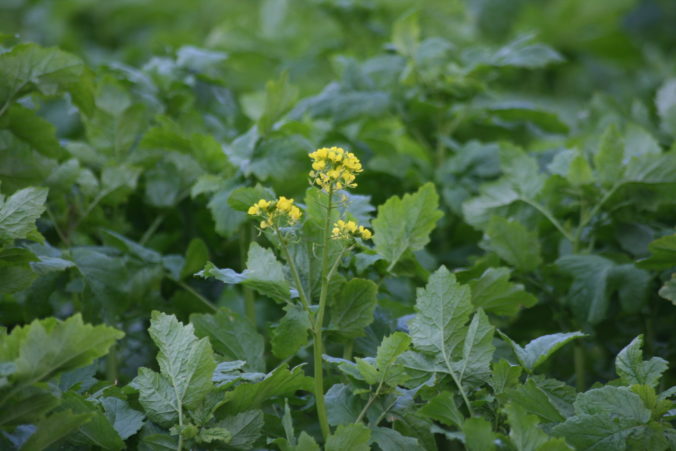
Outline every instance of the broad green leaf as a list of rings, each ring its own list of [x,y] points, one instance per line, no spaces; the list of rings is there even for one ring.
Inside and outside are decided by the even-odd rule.
[[[380,449],[384,451],[424,451],[425,449],[416,438],[403,435],[401,433],[394,429],[382,427],[375,427],[371,429],[371,442],[377,444]]]
[[[328,437],[325,446],[325,451],[343,451],[347,450],[358,451],[370,451],[369,443],[371,439],[371,430],[362,424],[351,424],[349,425],[340,425],[333,434]]]
[[[265,370],[264,355],[264,342],[263,338],[248,320],[235,313],[222,310],[214,314],[194,314],[190,316],[190,322],[194,325],[196,335],[201,338],[207,336],[210,340],[214,351],[228,360],[242,360],[246,362],[245,367],[251,371],[261,371]]]
[[[575,388],[559,380],[545,377],[540,375],[534,375],[529,378],[541,392],[545,394],[548,400],[558,411],[565,418],[572,416],[574,412],[573,404],[577,395]]]
[[[483,311],[477,311],[469,325],[466,324],[473,309],[470,299],[470,291],[468,287],[460,285],[454,276],[443,266],[431,275],[425,289],[418,289],[416,305],[416,316],[409,324],[410,333],[414,346],[419,350],[434,355],[439,366],[461,383],[474,383],[487,380],[490,373],[489,365],[494,349],[492,342],[494,330]]]
[[[28,238],[41,241],[41,236],[37,230],[35,222],[42,214],[46,210],[45,203],[47,198],[48,190],[44,188],[40,188],[28,187],[14,193],[6,200],[4,196],[0,195],[0,244],[14,240]]]
[[[419,413],[434,420],[439,421],[449,426],[461,427],[465,420],[465,419],[456,404],[453,394],[447,391],[444,391],[430,400],[419,410]]]
[[[563,421],[565,418],[559,410],[553,403],[545,392],[537,386],[532,379],[529,379],[523,384],[505,391],[505,395],[509,400],[525,409],[528,413],[536,415],[546,422],[551,423]]]
[[[465,445],[468,451],[491,451],[495,449],[495,435],[492,430],[491,424],[487,421],[478,417],[466,419],[462,426],[462,430],[465,436]]]
[[[213,387],[211,377],[216,366],[211,346],[207,338],[197,339],[192,324],[183,325],[173,316],[154,311],[151,317],[150,336],[159,349],[157,359],[160,369],[160,374],[146,368],[141,368],[138,375],[132,382],[132,386],[139,391],[139,400],[149,417],[157,423],[168,426],[176,423],[183,406],[190,408],[196,407]]]
[[[77,414],[69,410],[64,410],[43,419],[36,424],[36,430],[21,447],[19,451],[41,451],[65,437],[90,420],[90,415],[86,414]]]
[[[256,242],[252,242],[249,249],[247,261],[247,269],[240,274],[231,269],[218,269],[212,263],[208,262],[203,270],[196,274],[202,277],[213,277],[227,284],[242,284],[248,286],[280,303],[290,300],[290,289],[284,275],[284,266],[277,260],[273,251],[262,247]]]
[[[643,345],[643,336],[639,334],[632,342],[619,352],[615,360],[616,371],[626,385],[644,384],[649,386],[656,387],[661,377],[662,373],[668,369],[668,364],[666,360],[658,357],[653,357],[648,360],[643,361],[642,343]]]
[[[493,216],[489,222],[485,232],[489,240],[484,247],[495,252],[504,260],[518,269],[526,272],[531,271],[540,266],[542,261],[540,255],[540,242],[534,232],[530,232],[520,223],[514,220],[510,220],[497,216]]]
[[[607,128],[602,136],[598,151],[594,155],[594,163],[597,176],[602,185],[606,187],[612,186],[622,180],[625,171],[624,154],[624,143],[621,135],[613,123]]]
[[[56,128],[49,122],[38,115],[35,111],[15,103],[8,111],[9,128],[16,137],[30,145],[34,149],[46,156],[51,157],[58,157],[62,155],[63,151],[56,136]]]
[[[304,431],[302,431],[299,436],[297,446],[292,451],[321,451],[319,446],[312,436],[311,436]]]
[[[384,381],[387,385],[395,386],[403,382],[406,378],[403,367],[399,364],[395,363],[399,356],[407,350],[411,342],[411,338],[406,334],[402,332],[396,332],[384,338],[381,344],[377,349],[376,356],[376,363],[378,370],[380,380]]]
[[[42,381],[47,381],[58,374],[91,364],[96,359],[106,354],[115,341],[123,337],[123,333],[111,327],[101,325],[95,326],[83,323],[81,315],[77,314],[63,321],[52,318],[34,321],[27,325],[14,328],[12,333],[0,340],[0,362],[13,361],[16,369],[9,377],[10,382],[19,386],[25,386]]]
[[[275,199],[275,195],[272,190],[261,185],[258,184],[254,187],[241,187],[233,190],[228,199],[228,204],[234,209],[238,211],[245,212],[255,203],[261,199],[271,200]]]
[[[500,67],[508,66],[528,68],[537,68],[564,61],[562,56],[557,51],[546,45],[539,43],[532,43],[532,36],[525,36],[518,38],[504,46],[495,50],[484,48],[472,49],[463,55],[463,60],[467,64],[474,70],[480,69],[487,66]]]
[[[273,331],[271,343],[271,349],[274,355],[280,359],[284,359],[293,355],[303,346],[308,342],[308,331],[312,325],[307,311],[300,304],[294,304],[283,307],[286,313],[278,325]]]
[[[484,271],[480,278],[471,280],[467,283],[471,287],[472,301],[473,305],[477,308],[481,308],[487,312],[499,315],[513,316],[517,314],[522,307],[533,307],[537,302],[537,298],[523,289],[523,285],[510,282],[510,269],[502,267],[499,268],[489,268]]]
[[[109,421],[122,439],[125,440],[137,433],[142,428],[145,417],[141,412],[131,408],[127,402],[121,399],[112,397],[105,397],[101,401],[105,414]]]
[[[377,252],[381,255],[390,263],[389,267],[392,268],[407,250],[414,251],[422,249],[429,241],[429,235],[443,214],[438,208],[439,199],[433,184],[429,183],[424,185],[414,194],[407,194],[400,198],[395,195],[379,207],[377,217],[372,221],[374,232],[373,241]]]
[[[419,44],[420,38],[420,34],[419,13],[414,11],[406,14],[395,21],[392,27],[392,42],[397,51],[404,56],[411,57],[415,54],[416,49]]]
[[[469,199],[462,204],[462,210],[465,221],[472,226],[479,229],[485,228],[492,217],[500,213],[502,209],[521,199],[509,180],[503,178],[496,181],[483,184],[480,188],[480,192],[479,196]]]
[[[676,305],[676,273],[672,274],[672,278],[665,283],[658,292],[660,296],[672,302],[672,304]]]
[[[225,400],[224,411],[233,414],[260,407],[264,402],[271,398],[279,396],[290,395],[299,390],[312,391],[313,383],[311,378],[304,375],[301,367],[295,367],[290,371],[285,365],[266,375],[265,380],[255,383],[244,383],[239,385],[233,390],[225,394]]]
[[[511,388],[517,385],[521,374],[523,370],[522,366],[510,364],[506,359],[502,359],[492,364],[492,372],[490,384],[493,388],[494,393],[497,395],[501,395],[506,389]]]
[[[85,399],[82,395],[68,391],[64,396],[63,407],[71,410],[75,413],[88,415],[91,420],[80,426],[76,434],[69,439],[80,446],[94,446],[108,450],[122,450],[125,446],[123,441],[106,416],[101,412],[97,406]]]
[[[652,255],[649,258],[638,261],[637,266],[642,268],[658,270],[661,269],[667,269],[676,266],[676,234],[673,234],[659,238],[651,242],[648,247]]]
[[[209,252],[207,246],[203,240],[199,238],[193,238],[190,242],[186,251],[185,262],[182,268],[181,267],[180,278],[182,279],[192,275],[202,268],[203,268],[208,260]]]
[[[554,427],[553,432],[557,435],[563,436],[570,443],[578,449],[590,449],[602,451],[625,450],[628,438],[635,434],[642,433],[651,417],[651,411],[645,407],[639,396],[626,387],[607,386],[579,394],[575,402],[575,416],[569,418],[561,424]]]
[[[535,339],[530,342],[524,347],[522,347],[513,341],[505,334],[499,332],[501,336],[512,348],[518,359],[520,364],[530,373],[537,367],[543,363],[555,352],[569,342],[577,338],[586,336],[581,332],[559,333],[542,336]]]
[[[29,388],[22,391],[16,396],[12,397],[11,408],[3,408],[0,412],[0,426],[5,427],[31,423],[34,422],[48,412],[59,405],[60,400],[52,394],[41,389],[35,388]],[[0,392],[4,385],[0,383]],[[0,377],[1,382],[4,377]],[[7,373],[2,376],[7,376]]]
[[[266,96],[264,109],[258,121],[258,128],[261,135],[266,135],[278,119],[292,107],[298,94],[298,89],[291,85],[288,80],[288,75],[285,71],[281,76],[279,80],[271,80],[266,83]]]
[[[528,414],[521,406],[509,403],[504,409],[507,415],[508,422],[510,426],[510,431],[509,435],[512,442],[518,451],[535,451],[541,446],[549,440],[549,436],[538,427],[539,421],[538,417]]]
[[[502,123],[506,123],[508,127],[521,123],[526,122],[535,126],[546,132],[559,133],[564,133],[568,131],[568,127],[555,112],[547,110],[540,106],[524,101],[501,101],[485,104],[484,101],[479,101],[477,106],[485,110],[489,114]]]
[[[47,95],[53,95],[68,84],[77,80],[82,72],[83,64],[77,57],[57,49],[51,48],[43,48],[35,44],[19,44],[10,51],[0,55],[0,112],[16,97],[28,92],[32,89],[37,89]]]
[[[373,282],[369,280],[355,278],[346,283],[336,295],[329,307],[329,322],[327,329],[340,335],[349,338],[355,338],[363,335],[365,330],[373,321],[373,315],[377,302],[377,285]]]
[[[344,384],[335,384],[325,393],[325,399],[327,410],[328,421],[330,425],[335,426],[343,424],[347,424],[354,423],[362,408],[360,401],[352,392],[349,386]]]
[[[249,410],[237,414],[229,416],[215,423],[220,427],[225,428],[231,435],[228,445],[229,447],[240,450],[249,450],[253,448],[254,444],[261,435],[264,424],[264,416],[262,410]]]

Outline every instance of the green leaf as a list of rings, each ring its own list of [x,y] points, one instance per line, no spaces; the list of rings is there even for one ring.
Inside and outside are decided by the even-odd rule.
[[[369,451],[369,444],[371,437],[371,430],[362,424],[351,424],[349,425],[340,425],[333,434],[327,438],[325,446],[325,451],[343,451],[347,450],[356,451]]]
[[[14,104],[8,111],[9,129],[16,137],[25,142],[40,153],[46,156],[55,158],[60,156],[64,153],[56,136],[56,128],[52,124],[41,117],[33,110],[24,107],[18,104]]]
[[[676,305],[676,273],[672,274],[672,278],[665,283],[658,292],[660,296],[672,302],[672,304]]]
[[[494,392],[497,395],[501,395],[506,389],[511,388],[517,385],[521,374],[523,370],[521,366],[510,364],[506,359],[502,359],[492,364],[492,374],[490,382]]]
[[[426,288],[418,289],[416,305],[416,316],[409,324],[410,335],[416,348],[421,351],[433,354],[436,359],[436,363],[460,383],[486,381],[490,373],[489,365],[494,349],[492,342],[494,330],[483,311],[477,311],[469,325],[466,324],[473,309],[470,299],[470,291],[468,287],[460,285],[454,276],[443,266],[430,276]]]
[[[76,413],[87,414],[91,419],[79,427],[78,433],[70,440],[81,446],[94,446],[108,450],[120,450],[125,448],[125,444],[106,416],[101,412],[97,406],[85,399],[82,395],[72,392],[67,392],[64,396],[63,407],[71,410]]]
[[[663,85],[659,89],[656,94],[655,103],[661,122],[661,128],[673,136],[676,136],[676,79],[671,78],[665,81]]]
[[[329,312],[330,320],[326,329],[347,338],[355,338],[364,335],[364,331],[373,321],[373,315],[377,302],[377,286],[373,281],[362,279],[354,278],[342,286],[340,291],[329,306]]]
[[[520,364],[530,373],[537,367],[546,361],[555,352],[569,342],[577,338],[587,336],[581,332],[559,333],[551,334],[539,337],[531,341],[524,348],[513,341],[506,335],[499,331],[501,336],[512,348],[518,359]]]
[[[399,364],[395,363],[400,355],[408,349],[412,339],[406,334],[402,332],[396,332],[384,338],[381,344],[377,349],[376,356],[376,363],[378,370],[378,376],[379,380],[390,386],[395,386],[404,382],[406,378],[403,367]]]
[[[261,435],[264,424],[264,416],[262,410],[250,410],[229,416],[216,423],[217,425],[228,430],[232,436],[228,445],[229,447],[241,450],[248,450],[253,448],[255,443]]]
[[[183,406],[190,408],[195,408],[214,387],[211,378],[216,366],[211,346],[207,338],[197,339],[192,324],[184,326],[174,316],[154,311],[151,317],[150,336],[159,349],[157,359],[160,369],[160,374],[146,368],[141,368],[138,375],[132,382],[132,386],[139,391],[139,400],[149,418],[161,425],[170,426],[178,422],[178,415]]]
[[[403,435],[395,429],[380,427],[375,427],[371,429],[371,442],[376,443],[382,451],[424,451],[425,449],[416,438]]]
[[[293,355],[303,346],[308,342],[308,330],[312,327],[308,313],[301,305],[295,304],[283,307],[286,313],[278,325],[273,331],[271,343],[273,354],[280,359],[284,359]]]
[[[651,419],[651,411],[645,407],[639,396],[626,387],[607,386],[579,394],[575,402],[575,416],[569,418],[563,423],[554,427],[553,432],[557,435],[563,436],[567,441],[578,449],[590,449],[602,451],[625,450],[630,436],[644,432],[645,424]]]
[[[90,415],[86,414],[76,414],[69,410],[64,410],[50,416],[40,421],[36,425],[36,430],[21,447],[19,451],[41,451],[65,437],[90,420]]]
[[[623,178],[625,169],[624,156],[624,143],[621,135],[614,124],[611,124],[605,131],[602,136],[598,151],[594,155],[594,164],[598,179],[604,187],[609,187],[619,182]]]
[[[531,294],[525,291],[523,285],[509,282],[511,271],[507,268],[501,267],[499,268],[489,268],[484,271],[480,278],[469,281],[468,284],[471,288],[472,300],[473,305],[477,308],[482,308],[487,312],[499,315],[514,316],[520,311],[521,307],[533,307],[537,302],[537,298]]]
[[[214,351],[228,360],[242,360],[246,362],[246,368],[251,371],[261,371],[265,370],[264,355],[264,342],[263,338],[248,320],[235,313],[221,310],[215,314],[194,314],[190,316],[190,322],[194,325],[196,335],[201,338],[206,336],[210,339]]]
[[[145,416],[140,412],[131,408],[127,402],[121,399],[112,397],[105,397],[101,401],[105,414],[109,421],[122,439],[125,440],[137,433],[143,427]]]
[[[392,27],[392,42],[396,50],[402,55],[410,57],[414,56],[416,49],[419,45],[420,37],[419,12],[414,11],[404,15],[395,21]]]
[[[226,393],[224,408],[229,414],[237,413],[257,408],[270,398],[292,394],[298,390],[312,391],[313,383],[311,378],[304,375],[301,367],[295,367],[290,371],[286,366],[282,366],[266,376],[264,380],[256,383],[244,383],[239,385],[232,391]]]
[[[597,255],[566,255],[556,260],[556,265],[564,272],[574,277],[568,296],[568,300],[574,313],[580,318],[594,325],[605,318],[609,304],[608,289],[608,278],[614,265],[612,261]]]
[[[204,267],[208,259],[209,253],[207,246],[201,238],[193,238],[189,243],[185,258],[185,262],[180,273],[180,278],[183,279],[193,274]]]
[[[540,266],[542,262],[540,255],[540,242],[535,233],[528,230],[520,223],[515,220],[511,220],[497,216],[493,216],[489,222],[485,232],[489,239],[488,243],[484,247],[495,252],[504,260],[518,269],[526,272],[531,271]]]
[[[662,373],[668,369],[668,364],[666,360],[656,357],[644,361],[642,352],[643,336],[639,334],[632,342],[619,352],[615,360],[615,364],[617,372],[625,385],[633,385],[638,384],[656,387],[661,377]]]
[[[321,451],[319,446],[312,436],[311,436],[304,431],[302,431],[299,436],[297,446],[292,451]]]
[[[462,430],[465,436],[465,445],[469,451],[491,451],[495,449],[495,435],[492,430],[491,424],[487,421],[481,418],[476,417],[467,419],[462,426]]]
[[[62,89],[69,83],[77,81],[83,69],[83,64],[79,59],[72,55],[54,48],[43,48],[35,44],[19,44],[10,51],[0,55],[0,116],[4,109],[4,107],[17,97],[35,88],[47,95],[55,95],[58,89]]]
[[[58,374],[91,364],[94,360],[106,354],[115,341],[123,337],[123,333],[111,327],[101,325],[95,326],[83,323],[81,315],[77,314],[63,321],[52,318],[34,321],[28,325],[15,327],[9,335],[0,340],[0,362],[13,361],[16,369],[9,377],[10,383],[19,386],[25,386],[42,381],[47,381]]]
[[[509,403],[504,410],[507,415],[510,431],[509,435],[512,442],[518,451],[535,451],[549,440],[549,436],[538,427],[539,421],[538,417],[528,414],[521,406]]]
[[[7,200],[0,194],[0,244],[17,239],[22,239],[26,238],[42,240],[40,235],[35,225],[35,221],[39,218],[46,209],[45,204],[48,192],[47,188],[40,188],[28,187],[13,193]]]
[[[261,135],[265,135],[269,132],[276,121],[294,105],[298,94],[298,89],[291,85],[288,80],[288,76],[287,72],[283,72],[279,80],[271,80],[266,83],[266,96],[264,109],[258,121],[258,128]]]
[[[547,393],[536,385],[533,379],[529,379],[523,384],[505,391],[505,395],[508,399],[524,408],[529,413],[536,415],[546,422],[554,423],[563,421],[565,418],[549,397]]]
[[[428,401],[426,403],[419,411],[419,413],[434,420],[439,421],[449,426],[461,427],[465,420],[465,419],[456,404],[453,394],[447,391],[442,391],[441,393]]]
[[[443,214],[438,208],[439,199],[433,184],[428,182],[413,194],[406,194],[401,198],[394,196],[389,199],[382,205],[378,207],[377,217],[373,221],[374,234],[373,239],[376,251],[387,260],[392,268],[407,250],[416,251],[422,249],[429,241],[429,235]]]
[[[247,269],[240,274],[231,269],[219,269],[209,262],[197,275],[203,277],[213,277],[227,284],[242,284],[248,286],[280,303],[287,302],[290,298],[290,289],[284,275],[284,266],[277,260],[273,251],[262,247],[256,242],[252,242],[249,249],[247,261]]]
[[[666,269],[676,266],[676,234],[673,234],[659,238],[651,242],[648,246],[648,248],[652,254],[649,258],[639,261],[636,265],[642,268],[655,270]]]
[[[35,422],[48,412],[60,404],[60,400],[52,394],[37,388],[29,388],[21,391],[17,396],[12,397],[11,409],[7,408],[0,410],[0,427],[16,426]],[[3,388],[2,379],[0,376],[0,390]],[[11,374],[9,373],[3,376]]]
[[[344,384],[335,384],[325,393],[325,400],[327,408],[328,423],[333,426],[344,424],[354,423],[359,414],[362,407],[359,400],[352,392],[349,386]]]

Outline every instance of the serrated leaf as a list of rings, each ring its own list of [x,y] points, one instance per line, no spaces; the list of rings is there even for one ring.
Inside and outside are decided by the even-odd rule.
[[[345,384],[335,384],[325,393],[325,399],[327,410],[328,421],[330,425],[335,426],[343,424],[347,424],[354,423],[360,412],[362,407],[359,400],[352,392],[349,386]]]
[[[511,272],[508,268],[501,267],[499,268],[489,268],[484,271],[480,278],[469,281],[468,284],[471,288],[472,302],[475,307],[481,308],[487,312],[499,315],[515,316],[522,307],[531,307],[537,303],[537,298],[523,289],[523,285],[510,282],[509,280]]]
[[[64,410],[45,418],[37,423],[35,431],[21,447],[19,451],[41,451],[72,433],[76,429],[90,420],[89,414],[76,414],[69,410]]]
[[[115,341],[123,337],[123,333],[111,327],[101,325],[95,326],[83,323],[81,315],[77,314],[63,321],[52,318],[34,321],[28,325],[15,327],[9,335],[0,340],[0,362],[13,361],[16,369],[9,377],[10,383],[16,387],[27,386],[40,381],[46,381],[60,373],[91,364],[97,358],[106,354]]]
[[[280,359],[284,359],[293,355],[303,346],[308,342],[308,330],[312,327],[308,313],[301,305],[295,304],[284,306],[286,313],[278,325],[273,331],[271,343],[273,355]]]
[[[667,269],[676,266],[676,234],[673,234],[659,238],[651,242],[648,247],[652,255],[649,258],[638,261],[637,266],[642,268],[658,270],[661,269]]]
[[[462,430],[465,436],[465,445],[468,451],[491,451],[495,449],[495,435],[492,430],[491,424],[487,421],[478,417],[467,419],[462,426]]]
[[[439,421],[449,426],[461,427],[465,419],[456,404],[453,394],[447,391],[444,391],[439,394],[427,402],[419,411],[419,413],[434,420]]]
[[[232,437],[228,443],[229,447],[241,450],[250,450],[261,435],[264,424],[264,416],[262,410],[249,410],[238,414],[229,416],[218,422],[217,425],[228,430]]]
[[[46,209],[45,204],[48,192],[47,188],[42,188],[28,187],[13,193],[7,200],[0,194],[0,243],[8,242],[17,239],[29,238],[34,239],[40,237],[36,227],[35,222],[42,214]]]
[[[407,250],[414,251],[422,249],[429,241],[429,235],[443,214],[438,208],[439,199],[433,184],[427,183],[421,187],[416,193],[404,195],[402,199],[394,195],[379,207],[377,217],[372,221],[374,232],[373,241],[377,252],[387,260],[391,269]]]
[[[501,337],[511,346],[515,353],[519,362],[528,372],[532,372],[535,368],[543,363],[555,352],[569,342],[577,338],[587,336],[581,332],[559,333],[551,334],[539,337],[531,341],[524,348],[513,341],[507,336],[500,332]]]
[[[507,415],[508,422],[510,426],[510,431],[509,435],[512,442],[518,451],[535,451],[549,440],[549,436],[538,427],[539,421],[538,417],[528,414],[522,407],[510,403],[504,409]]]
[[[225,394],[224,408],[226,412],[233,414],[257,408],[270,398],[278,396],[290,395],[299,390],[312,391],[313,384],[312,378],[305,376],[300,366],[289,370],[286,366],[282,366],[267,375],[265,379],[256,383],[244,383],[239,385],[233,390]]]
[[[378,379],[389,385],[394,386],[403,383],[406,378],[403,368],[400,364],[395,363],[399,356],[407,350],[411,342],[411,338],[406,334],[402,332],[396,332],[386,337],[385,337],[380,345],[377,349],[376,356],[376,363],[378,370]]]
[[[262,247],[256,242],[252,242],[249,249],[247,261],[247,269],[240,274],[231,269],[219,269],[209,262],[197,275],[203,277],[213,277],[227,284],[242,284],[251,287],[260,293],[269,297],[278,302],[283,303],[290,299],[290,289],[284,275],[284,266],[277,260],[273,251]]]
[[[455,277],[443,266],[429,277],[427,287],[418,290],[416,305],[416,316],[409,324],[410,335],[416,348],[421,351],[434,354],[439,366],[461,383],[485,381],[490,373],[489,365],[494,349],[492,342],[494,330],[483,311],[477,311],[469,325],[466,324],[473,309],[470,299],[470,289],[457,282]]]
[[[81,446],[89,446],[93,445],[106,450],[122,450],[125,446],[121,438],[108,419],[99,409],[96,405],[86,400],[82,395],[72,392],[68,392],[64,395],[63,406],[68,409],[72,409],[73,412],[90,416],[90,420],[80,426],[76,434],[69,440]]]
[[[335,298],[329,307],[330,320],[326,329],[347,338],[355,338],[364,335],[364,331],[373,321],[373,315],[377,302],[377,285],[372,281],[364,279],[354,278],[342,286],[340,292],[336,294]]]
[[[160,374],[146,368],[141,368],[138,375],[132,382],[132,386],[139,390],[139,400],[151,420],[168,427],[175,423],[182,406],[189,408],[196,407],[213,387],[212,374],[216,366],[211,346],[207,338],[197,339],[192,324],[183,325],[174,316],[154,311],[151,317],[150,336],[159,349],[157,359],[160,369]]]
[[[616,371],[626,385],[643,384],[656,387],[661,377],[662,373],[668,369],[668,364],[666,360],[656,357],[644,361],[642,352],[643,336],[639,334],[632,342],[619,352],[615,360]]]
[[[351,424],[349,425],[340,425],[333,434],[327,438],[325,446],[325,451],[343,451],[347,450],[356,451],[370,451],[369,442],[371,438],[371,430],[362,424]]]
[[[493,216],[489,222],[485,232],[489,239],[488,243],[484,247],[495,252],[504,260],[518,269],[526,272],[531,271],[540,266],[542,261],[540,255],[540,242],[535,233],[526,229],[522,224],[515,220],[511,220],[497,216]]]
[[[112,397],[107,397],[100,400],[106,416],[121,438],[125,440],[138,432],[143,427],[145,416],[140,412],[131,408],[127,402],[121,399]]]
[[[501,359],[501,360],[492,364],[492,373],[490,383],[496,395],[500,395],[507,389],[516,386],[519,381],[519,378],[523,370],[522,366],[510,364],[506,359]]]
[[[523,384],[505,391],[505,395],[508,399],[524,408],[529,413],[537,415],[543,420],[550,423],[559,422],[563,421],[565,418],[555,405],[552,402],[544,391],[538,387],[532,379],[529,379]]]
[[[658,90],[655,97],[655,105],[661,121],[661,128],[673,136],[676,136],[676,79],[672,78],[665,81],[663,85]]]
[[[425,449],[419,442],[417,438],[406,436],[394,429],[381,427],[376,427],[371,429],[371,442],[377,444],[379,448],[383,451],[424,451]]]

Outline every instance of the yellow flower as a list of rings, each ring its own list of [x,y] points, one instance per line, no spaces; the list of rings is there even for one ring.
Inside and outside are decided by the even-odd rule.
[[[293,225],[298,222],[302,215],[301,209],[294,205],[294,199],[289,199],[281,195],[280,198],[274,201],[260,200],[250,207],[247,211],[249,215],[258,216],[263,217],[259,225],[261,229],[263,229],[274,226],[280,226]]]
[[[326,191],[335,190],[339,190],[345,188],[352,188],[357,186],[355,182],[356,174],[363,171],[360,161],[354,154],[346,151],[339,147],[333,147],[329,148],[320,148],[308,155],[313,160],[312,169],[309,174],[312,182]]]
[[[365,239],[371,239],[372,234],[369,230],[362,226],[358,226],[355,222],[350,220],[348,221],[339,220],[333,225],[331,239],[352,239],[358,237]]]

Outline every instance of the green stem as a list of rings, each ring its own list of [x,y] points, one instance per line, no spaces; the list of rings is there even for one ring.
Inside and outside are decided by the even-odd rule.
[[[576,341],[574,348],[574,363],[576,383],[576,388],[578,392],[584,391],[586,385],[585,376],[585,361],[584,350],[581,344]]]
[[[117,381],[117,377],[118,363],[116,345],[112,345],[110,349],[107,356],[106,363],[106,376],[107,380],[115,383]]]
[[[443,342],[441,348],[442,352],[442,356],[449,372],[462,397],[470,415],[470,418],[474,416],[473,410],[470,403],[466,393],[462,386],[461,382],[457,377],[453,369],[447,354],[444,347]]]
[[[362,410],[355,421],[355,423],[360,423],[368,410],[372,404],[378,396],[382,387],[384,380],[382,378],[377,388],[375,393],[370,397],[367,403]]]
[[[322,254],[321,279],[321,285],[319,302],[319,306],[314,325],[314,384],[317,409],[317,413],[323,437],[325,441],[330,434],[324,395],[323,372],[323,350],[322,331],[328,293],[329,259],[329,246],[333,189],[328,190],[328,198],[326,218],[324,230]]]
[[[163,221],[167,215],[163,214],[158,215],[145,232],[139,242],[140,246],[144,246],[145,244],[156,231]]]
[[[187,291],[200,301],[206,306],[213,311],[216,312],[218,311],[218,308],[215,306],[207,299],[191,287],[186,283],[182,281],[176,281],[177,284],[182,288]]]
[[[620,184],[619,183],[612,186],[610,190],[608,190],[602,198],[586,216],[581,215],[580,222],[576,230],[572,241],[573,245],[574,252],[577,252],[579,248],[579,243],[583,230],[589,223],[598,213],[602,207],[619,188]]]
[[[354,341],[355,340],[351,339],[345,343],[343,350],[343,358],[347,360],[351,360],[354,346]]]

